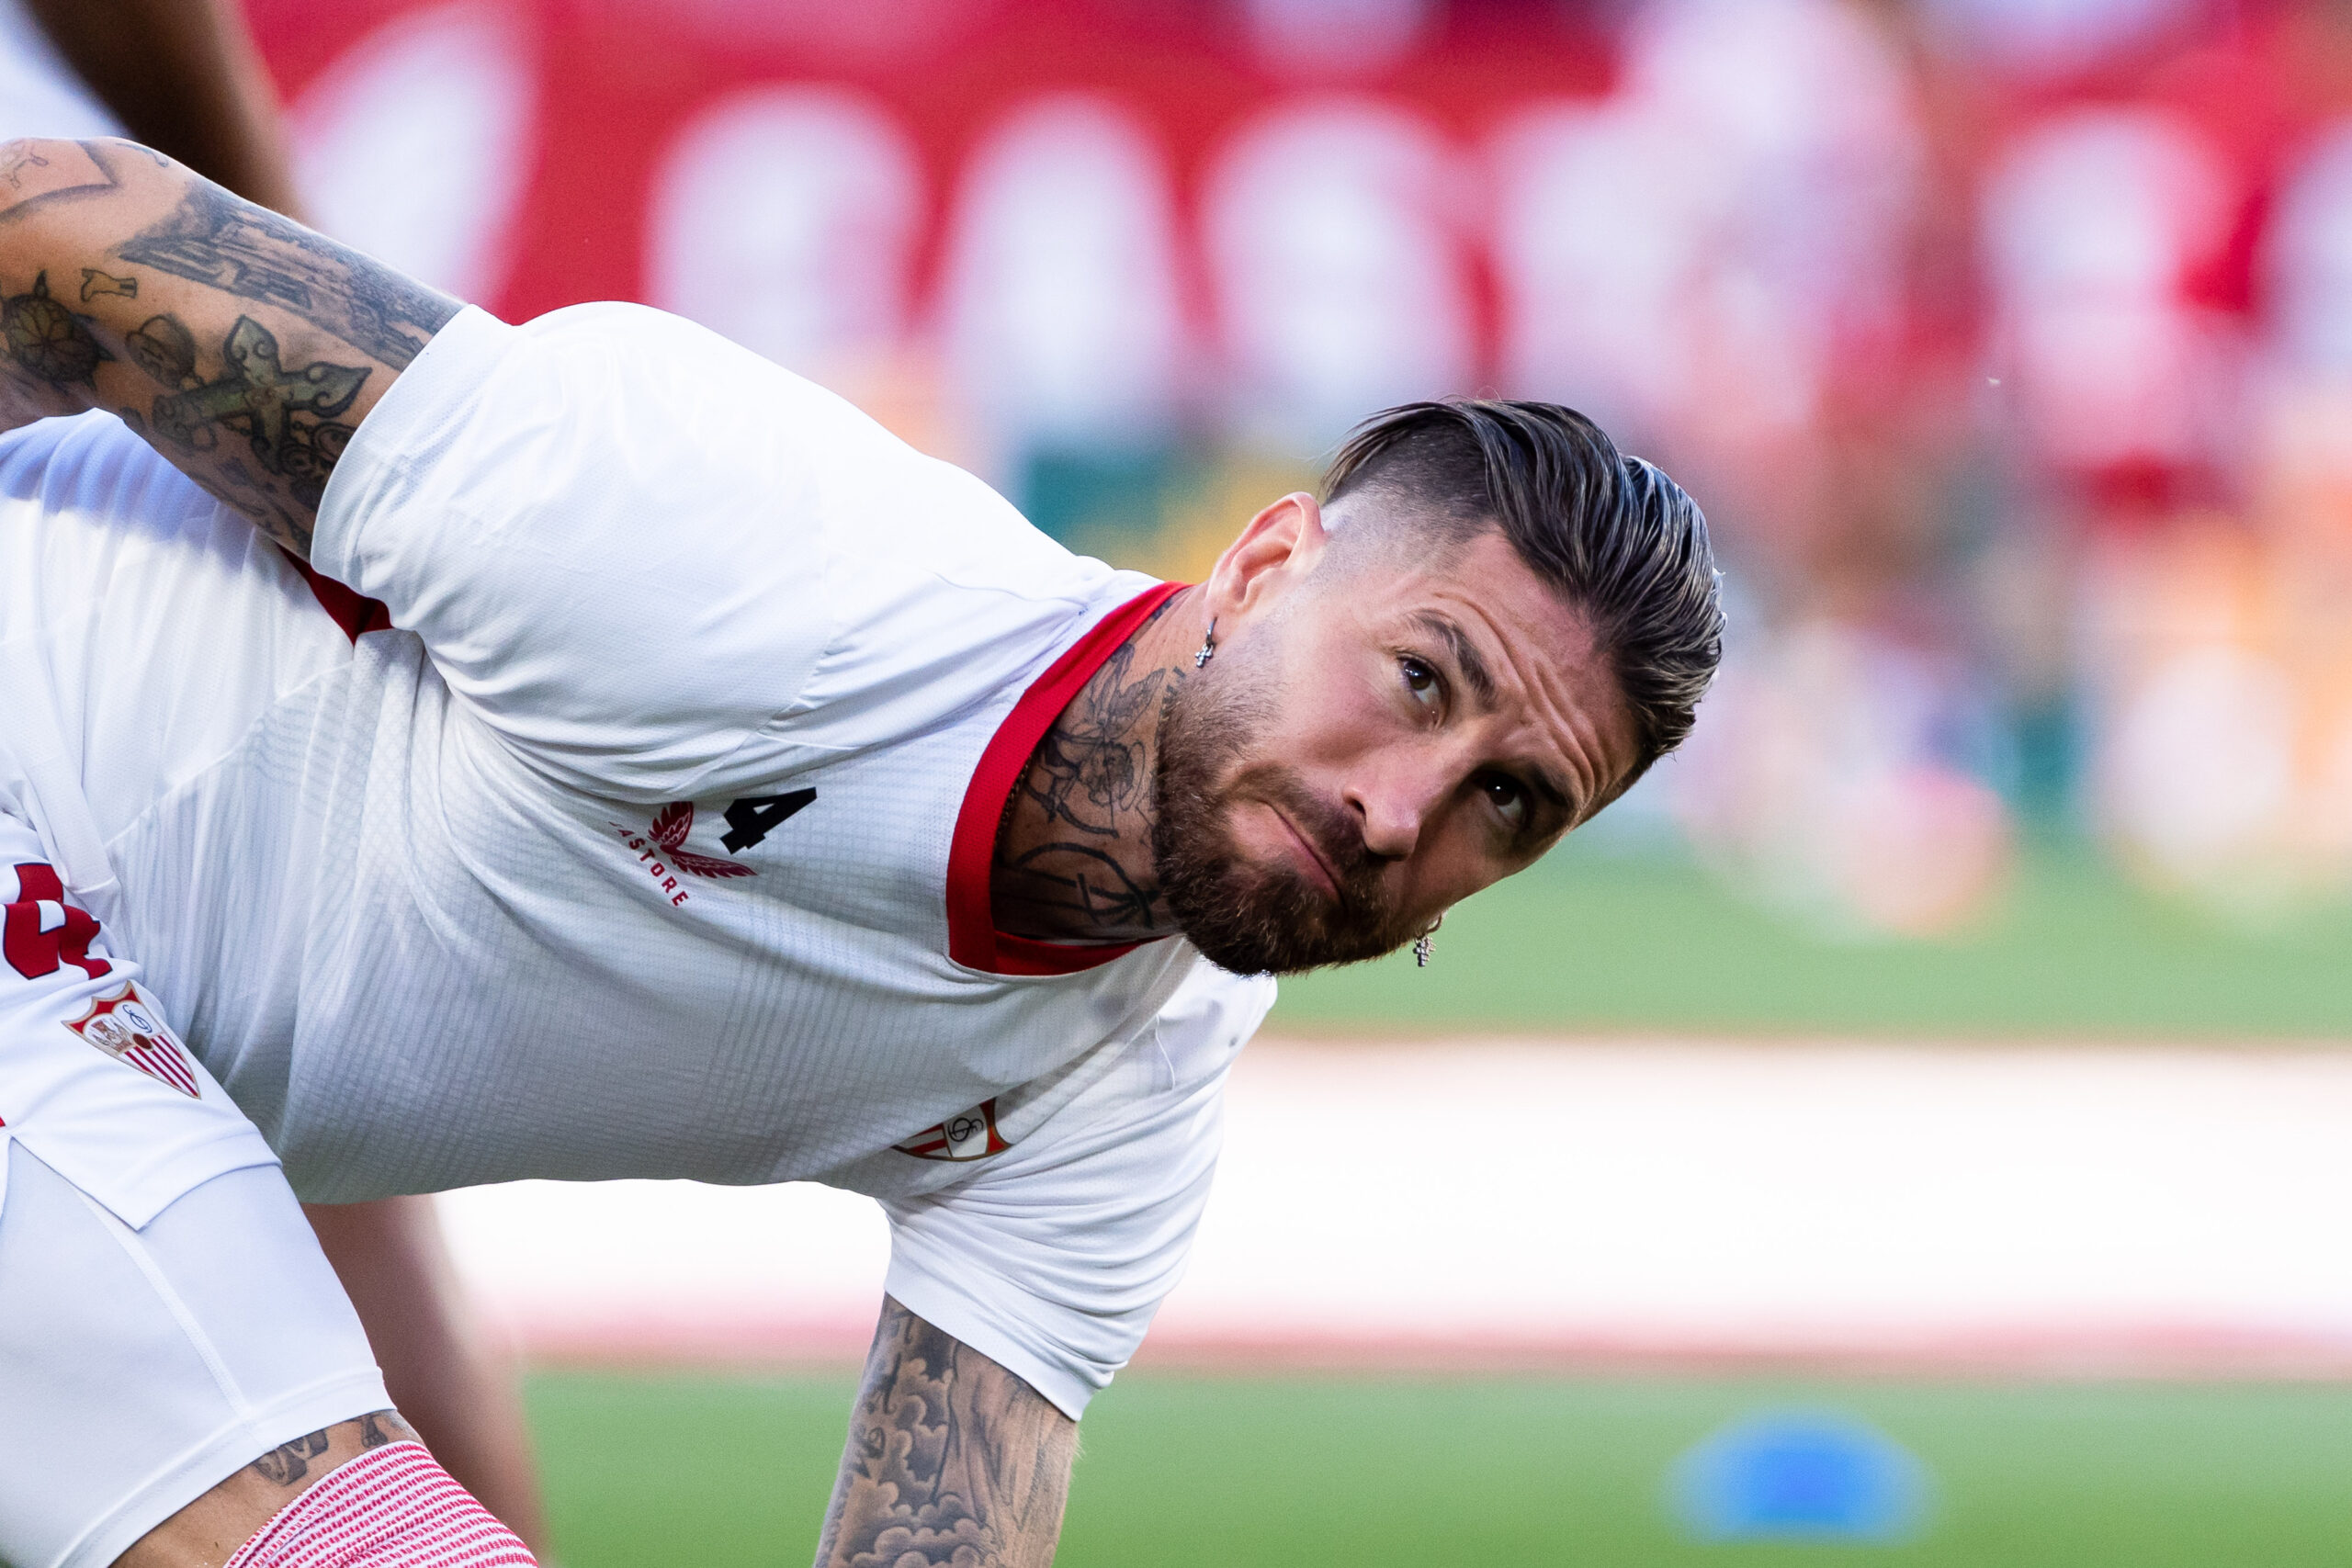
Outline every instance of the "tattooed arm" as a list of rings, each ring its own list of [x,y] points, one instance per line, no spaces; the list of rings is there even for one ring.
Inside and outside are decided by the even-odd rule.
[[[239,197],[152,151],[123,141],[19,141],[0,144],[0,429],[44,416],[106,407],[224,504],[247,515],[288,551],[307,559],[319,502],[330,474],[361,419],[459,305],[381,265]]]
[[[112,1568],[187,1568],[192,1564],[220,1564],[278,1511],[342,1464],[366,1451],[397,1442],[418,1440],[416,1434],[392,1409],[370,1413],[297,1438],[266,1452],[195,1499],[143,1536],[118,1559]]]
[[[853,1413],[848,1444],[817,1554],[818,1568],[914,1568],[921,1564],[953,1564],[956,1568],[1027,1568],[1052,1562],[1077,1447],[1077,1425],[1017,1376],[887,1298]]]

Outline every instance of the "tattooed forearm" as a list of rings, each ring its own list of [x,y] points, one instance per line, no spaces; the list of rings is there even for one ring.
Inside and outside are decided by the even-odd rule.
[[[282,367],[277,337],[251,318],[240,315],[222,345],[223,372],[214,380],[203,381],[175,354],[190,334],[174,319],[159,316],[140,330],[153,348],[165,329],[175,353],[166,384],[184,389],[157,398],[152,410],[153,430],[164,439],[195,450],[211,450],[217,425],[242,434],[263,470],[287,479],[291,495],[302,511],[315,513],[328,476],[354,432],[331,417],[349,408],[369,375],[369,367],[315,362],[292,371]]]
[[[134,299],[138,294],[138,279],[134,276],[117,277],[96,268],[83,267],[80,299],[86,304],[96,296],[103,294],[119,295]]]
[[[188,328],[175,316],[160,314],[150,317],[126,336],[126,344],[133,362],[149,376],[170,389],[184,389],[198,384],[196,342]]]
[[[184,463],[213,494],[243,511],[266,513],[265,526],[307,551],[314,514],[332,470],[354,431],[333,418],[348,408],[367,382],[372,367],[317,362],[290,370],[283,365],[277,337],[250,317],[239,316],[220,345],[220,372],[209,381],[200,371],[195,336],[175,314],[152,315],[123,340],[129,357],[145,375],[167,389],[153,398],[149,416],[121,411],[131,428],[192,457],[213,455],[204,469]],[[284,482],[273,485],[236,457],[218,451],[221,430],[243,438],[260,473]]]
[[[96,337],[91,321],[51,297],[46,271],[37,274],[28,290],[0,299],[0,348],[11,368],[51,388],[94,387],[97,366],[113,358]]]
[[[1050,1563],[1058,1536],[1077,1441],[1077,1425],[1015,1376],[893,1302],[887,1301],[853,1415],[849,1441],[816,1558],[819,1568],[916,1568],[948,1563],[956,1568],[1023,1568]]]
[[[459,309],[456,301],[126,142],[0,142],[0,431],[48,415],[108,407],[208,492],[251,518],[290,551],[307,558],[317,513],[335,466],[376,399]]]
[[[196,184],[171,216],[114,249],[112,254],[244,299],[278,306],[396,369],[407,367],[427,340],[458,313],[457,302],[265,209],[257,208],[209,183]]]

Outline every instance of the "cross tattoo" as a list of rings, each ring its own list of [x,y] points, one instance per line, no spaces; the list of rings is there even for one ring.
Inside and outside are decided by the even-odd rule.
[[[243,419],[256,456],[274,472],[282,472],[294,412],[307,412],[323,421],[344,412],[356,397],[371,368],[315,363],[289,375],[281,367],[277,342],[270,332],[250,317],[240,316],[223,346],[226,369],[219,379],[156,400],[153,420],[159,434],[182,444],[197,446],[200,430],[221,422]]]

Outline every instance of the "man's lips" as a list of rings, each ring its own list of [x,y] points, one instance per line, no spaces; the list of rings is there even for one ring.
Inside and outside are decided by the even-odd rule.
[[[1284,829],[1297,843],[1306,859],[1324,884],[1327,893],[1336,904],[1343,900],[1336,873],[1313,840],[1295,825],[1280,807],[1270,805],[1269,808]]]

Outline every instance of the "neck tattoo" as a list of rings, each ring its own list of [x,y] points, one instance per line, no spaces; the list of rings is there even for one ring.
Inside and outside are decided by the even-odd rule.
[[[1164,658],[1162,620],[1190,593],[1170,597],[1091,677],[1040,741],[1009,799],[997,836],[991,877],[991,908],[998,931],[1031,939],[1074,942],[1131,942],[1171,935],[1177,929],[1159,889],[1150,844],[1154,816],[1153,780],[1161,716],[1190,672],[1190,650]]]

